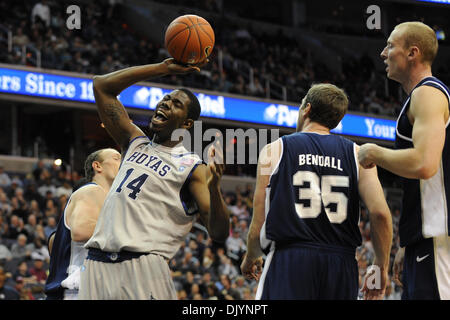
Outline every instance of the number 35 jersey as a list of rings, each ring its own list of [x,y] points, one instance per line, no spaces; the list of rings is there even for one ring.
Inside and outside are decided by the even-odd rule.
[[[169,259],[174,255],[190,230],[196,218],[198,209],[196,203],[190,196],[188,188],[189,180],[194,170],[202,161],[197,155],[189,152],[180,144],[172,148],[167,147],[151,142],[147,136],[136,137],[131,141],[123,158],[121,166],[108,194],[98,219],[93,235],[86,244],[85,248],[95,248],[108,252],[119,252],[124,250],[135,252],[147,252],[161,255]]]
[[[260,237],[262,249],[267,250],[272,241],[280,245],[289,243],[306,242],[327,246],[345,247],[354,249],[361,244],[361,237],[359,226],[360,211],[358,185],[358,163],[356,159],[355,144],[349,140],[339,136],[299,132],[281,137],[282,147],[282,154],[278,166],[273,172],[266,190],[266,218]]]

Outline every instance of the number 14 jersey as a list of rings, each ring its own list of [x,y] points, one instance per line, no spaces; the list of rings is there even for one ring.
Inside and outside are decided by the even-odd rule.
[[[298,132],[281,138],[282,149],[280,161],[270,178],[266,191],[266,218],[261,235],[261,245],[264,250],[268,250],[271,243],[281,244],[300,242],[304,242],[343,247],[354,249],[361,244],[361,234],[359,228],[360,208],[358,186],[358,176],[359,172],[355,144],[348,139],[332,134],[326,135]]]
[[[190,178],[195,168],[203,161],[195,154],[189,152],[180,144],[172,148],[153,143],[145,136],[135,138],[131,141],[126,152],[123,157],[119,171],[108,194],[98,219],[93,235],[86,244],[85,248],[95,248],[108,252],[119,252],[124,250],[134,252],[147,252],[161,255],[168,259],[172,258],[191,229],[197,215],[198,207],[190,195],[188,187]]]

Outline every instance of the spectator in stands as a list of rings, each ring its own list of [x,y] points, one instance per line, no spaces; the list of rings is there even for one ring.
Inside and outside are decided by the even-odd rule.
[[[23,234],[19,234],[17,237],[17,242],[12,245],[11,249],[11,253],[13,257],[13,258],[22,259],[29,259],[34,248],[34,244],[27,244],[27,236]]]
[[[30,283],[34,283],[36,282],[36,278],[30,273],[28,265],[26,261],[21,261],[18,265],[16,270],[13,275],[13,279],[17,282],[18,278],[19,279],[23,280],[26,284]]]
[[[45,285],[45,282],[47,278],[47,276],[46,272],[43,267],[44,265],[44,260],[41,256],[36,256],[36,257],[33,261],[33,266],[29,271],[31,275],[36,277],[38,284]]]
[[[11,198],[11,214],[17,216],[23,221],[23,219],[26,219],[28,215],[28,204],[24,201],[20,201],[18,197],[15,196]]]
[[[31,288],[25,286],[25,281],[20,277],[18,277],[15,283],[16,283],[15,287],[14,287],[17,292],[18,292],[20,296],[20,300],[35,300],[35,299],[32,294],[31,289]]]
[[[238,217],[238,219],[247,218],[248,218],[247,205],[243,202],[242,197],[239,193],[237,196],[236,204],[230,208],[232,214]]]
[[[25,34],[23,32],[22,28],[18,27],[16,33],[13,37],[12,42],[13,45],[21,46],[20,47],[28,45],[28,44],[30,41],[29,37]]]
[[[243,255],[246,252],[247,248],[245,242],[240,236],[240,232],[236,230],[232,230],[232,235],[228,237],[225,244],[226,244],[227,250],[227,255],[233,259],[233,263],[239,265],[239,261],[240,262]]]
[[[3,211],[5,215],[9,215],[11,211],[11,205],[8,198],[6,194],[2,192],[0,192],[0,210],[2,210]]]
[[[31,15],[31,20],[33,24],[42,21],[45,23],[45,26],[49,27],[51,21],[50,8],[47,3],[47,0],[41,0],[40,2],[36,3],[32,10]]]
[[[0,265],[7,261],[9,261],[12,259],[12,255],[10,251],[7,246],[1,243],[0,244]]]
[[[61,186],[56,189],[55,196],[59,198],[62,195],[64,195],[69,198],[72,192],[72,186],[69,180],[64,180]]]
[[[220,266],[218,268],[218,273],[221,275],[226,275],[230,278],[233,278],[239,275],[239,271],[237,267],[233,264],[232,260],[228,257],[227,256],[223,256],[222,259]]]
[[[19,294],[15,289],[5,285],[6,277],[6,275],[3,270],[0,270],[0,300],[17,300],[21,299]]]
[[[18,236],[21,232],[26,233],[26,232],[21,225],[20,218],[16,215],[12,215],[10,218],[10,222],[9,222],[7,234],[6,233],[5,238],[12,239],[17,239]]]
[[[11,180],[8,174],[4,170],[4,168],[1,164],[0,166],[0,187],[5,190],[6,189],[11,185]]]
[[[190,249],[186,248],[185,250],[184,257],[177,266],[177,269],[184,273],[188,271],[192,272],[193,273],[198,273],[200,269],[200,263],[197,258],[194,257]]]
[[[45,164],[44,164],[43,160],[39,160],[35,165],[35,167],[32,172],[34,177],[35,182],[36,181],[39,181],[42,173],[46,168]]]
[[[35,237],[36,230],[37,226],[37,219],[35,214],[33,213],[28,216],[27,222],[24,227],[25,230],[28,235],[28,237],[34,241]]]
[[[26,187],[24,196],[25,200],[29,202],[31,201],[32,202],[33,200],[37,202],[38,205],[41,205],[42,202],[44,197],[40,195],[40,194],[37,190],[37,184],[34,182],[32,182]],[[31,203],[31,206],[33,210],[33,203]]]
[[[239,292],[241,299],[244,299],[244,294],[246,289],[248,289],[248,286],[245,279],[242,275],[240,275],[236,277],[234,283],[233,281],[232,287]]]
[[[42,240],[40,238],[36,238],[34,241],[34,249],[31,254],[31,258],[34,259],[40,259],[48,263],[50,262],[50,257],[49,252],[47,246],[43,244]]]
[[[230,278],[226,275],[221,275],[220,278],[220,283],[222,287],[221,292],[221,293],[225,298],[226,299],[230,300],[232,299],[237,300],[241,299],[239,292],[231,286],[231,282]]]
[[[202,264],[202,271],[204,272],[210,270],[212,267],[214,262],[215,256],[210,247],[206,247],[203,253]]]
[[[1,208],[0,209],[0,239],[5,238],[7,238],[8,229],[8,225],[3,215],[4,214]]]
[[[235,228],[235,230],[239,232],[241,239],[245,242],[247,241],[248,229],[248,221],[245,219],[241,219],[238,224]]]
[[[46,201],[46,205],[44,209],[44,215],[47,219],[51,217],[55,217],[55,219],[58,215],[58,209],[55,205],[55,203],[53,199],[47,199]]]
[[[38,224],[36,227],[36,231],[34,235],[35,239],[37,238],[42,239],[40,240],[44,243],[47,243],[48,237],[46,237],[43,225],[42,224]]]
[[[200,300],[202,296],[200,292],[200,286],[196,283],[192,283],[192,284],[189,291],[190,291],[187,297],[188,300],[194,300],[194,298],[196,295],[200,295]]]
[[[29,216],[32,215],[34,215],[35,216],[37,221],[41,220],[43,218],[43,214],[40,208],[39,203],[37,200],[31,200],[29,210]]]
[[[55,216],[48,216],[47,221],[47,226],[44,227],[45,237],[47,240],[51,234],[56,231],[57,225],[56,219]]]
[[[55,194],[56,190],[55,186],[53,185],[50,177],[46,177],[44,181],[44,184],[38,188],[38,191],[41,196],[45,198],[48,194],[48,192],[51,192],[53,196]],[[49,172],[45,170],[44,172],[47,172],[47,174],[43,174],[45,175],[49,174],[48,173]]]

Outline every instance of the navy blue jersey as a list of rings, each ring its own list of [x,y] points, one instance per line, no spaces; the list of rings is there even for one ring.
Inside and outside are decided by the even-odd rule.
[[[71,232],[65,221],[66,209],[71,199],[69,198],[63,213],[57,226],[50,256],[49,274],[45,286],[45,294],[47,295],[47,299],[55,300],[63,300],[64,296],[64,289],[61,285],[61,282],[67,278],[68,274],[68,268],[70,264],[71,254],[71,245],[72,241],[71,236]],[[89,183],[85,185],[93,184],[94,183]]]
[[[355,144],[349,140],[339,136],[300,132],[282,137],[283,151],[278,167],[272,175],[266,191],[266,219],[261,236],[261,247],[267,251],[270,240],[281,246],[287,243],[304,242],[327,246],[344,247],[353,250],[361,244],[361,236],[358,224],[360,216],[360,211],[358,185],[358,167],[355,150]]]
[[[450,198],[450,141],[448,137],[450,133],[449,125],[450,118],[446,125],[445,142],[440,165],[438,172],[432,177],[426,180],[401,178],[404,192],[402,204],[402,210],[399,225],[400,244],[402,247],[427,238],[443,235],[449,235],[450,225],[450,213],[448,205]],[[407,113],[410,107],[411,94],[410,94],[407,99],[399,116],[397,122],[395,148],[400,149],[413,148],[412,131],[413,127],[409,121]],[[418,83],[411,93],[419,86],[425,85],[434,87],[442,91],[450,100],[450,91],[441,81],[434,77],[427,77]]]

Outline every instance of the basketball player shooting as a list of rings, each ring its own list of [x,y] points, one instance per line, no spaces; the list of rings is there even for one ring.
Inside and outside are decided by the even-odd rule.
[[[81,276],[79,299],[177,299],[176,292],[167,262],[174,256],[197,218],[207,228],[210,238],[223,243],[229,234],[229,213],[220,191],[220,181],[224,168],[220,150],[213,147],[209,151],[211,158],[207,167],[196,154],[188,152],[182,145],[182,139],[171,141],[172,132],[177,129],[190,129],[200,114],[200,105],[195,95],[187,89],[177,89],[166,95],[157,105],[149,126],[150,135],[146,136],[142,130],[132,123],[124,107],[117,97],[121,91],[136,83],[153,77],[176,74],[184,74],[200,70],[199,66],[185,66],[175,63],[174,59],[167,59],[161,63],[132,67],[94,78],[94,93],[100,118],[108,132],[122,149],[122,163],[118,174],[105,201],[93,235],[86,245],[89,250]]]

